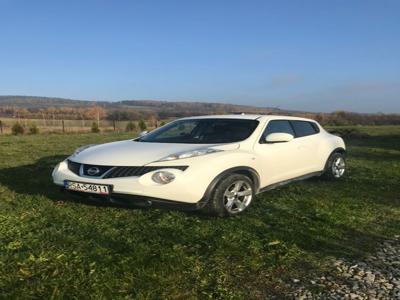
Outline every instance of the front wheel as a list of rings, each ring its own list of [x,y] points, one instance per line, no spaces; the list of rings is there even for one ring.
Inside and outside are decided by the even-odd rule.
[[[255,195],[253,183],[247,176],[240,174],[231,174],[220,181],[216,187],[205,209],[206,213],[219,216],[232,216],[240,214],[249,207]]]
[[[345,155],[341,153],[337,152],[335,152],[329,157],[325,170],[324,175],[326,178],[333,179],[337,179],[341,178],[344,174],[346,170],[346,164]]]

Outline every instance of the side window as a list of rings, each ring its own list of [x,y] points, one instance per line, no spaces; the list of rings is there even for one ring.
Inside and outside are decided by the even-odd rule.
[[[265,143],[265,138],[266,138],[268,134],[275,133],[287,133],[292,135],[295,136],[295,134],[288,120],[273,120],[268,123],[268,124],[260,140],[260,143]]]
[[[296,137],[302,137],[315,134],[319,132],[319,129],[317,125],[311,122],[292,120],[291,123],[293,127],[296,134]]]

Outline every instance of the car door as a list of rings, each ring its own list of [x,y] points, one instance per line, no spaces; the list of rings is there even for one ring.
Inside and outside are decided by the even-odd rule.
[[[319,127],[314,122],[299,120],[289,120],[292,126],[295,133],[295,142],[298,149],[298,154],[301,159],[300,171],[300,175],[305,175],[319,170],[318,150],[320,145]]]
[[[279,119],[275,120],[270,120],[258,142],[254,145],[254,150],[257,156],[257,162],[260,172],[260,185],[263,187],[299,176],[304,168],[305,164],[302,158],[302,150],[301,145],[303,145],[294,139],[288,142],[268,143],[265,140],[268,134],[275,133],[288,133],[295,137],[295,133],[293,128],[289,121],[285,119]]]

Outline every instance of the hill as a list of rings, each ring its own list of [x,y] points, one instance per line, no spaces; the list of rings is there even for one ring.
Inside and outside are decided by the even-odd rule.
[[[262,114],[270,114],[293,115],[315,119],[325,125],[400,125],[400,114],[365,114],[341,111],[329,113],[321,113],[305,112],[286,110],[270,107],[259,107],[244,105],[238,105],[222,103],[171,101],[141,100],[105,101],[74,100],[70,99],[51,97],[23,96],[0,96],[0,117],[19,119],[85,120],[95,120],[106,119],[114,121],[133,120],[138,120],[142,119],[151,121],[153,123],[157,120],[168,120],[176,118],[198,115],[243,113]]]
[[[138,100],[127,100],[111,102],[112,101],[99,101],[79,100],[51,97],[23,96],[0,96],[0,107],[15,107],[33,110],[37,109],[58,108],[64,107],[77,108],[86,108],[94,106],[99,106],[107,110],[129,109],[144,110],[149,110],[159,112],[172,113],[177,116],[184,115],[194,115],[216,113],[237,113],[241,112],[250,113],[261,113],[265,114],[277,111],[282,112],[283,110],[267,107],[264,108],[244,105],[239,105],[219,103],[172,101]]]

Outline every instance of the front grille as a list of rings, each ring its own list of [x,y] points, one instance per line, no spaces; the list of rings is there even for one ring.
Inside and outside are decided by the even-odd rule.
[[[135,166],[131,167],[115,167],[108,173],[103,177],[106,178],[113,178],[122,177],[137,176],[141,176],[149,172],[161,169],[169,168],[178,169],[183,171],[187,169],[188,166],[142,166],[138,167]]]
[[[110,166],[101,166],[84,164],[83,167],[83,175],[87,176],[91,176],[100,177],[106,173],[108,171],[114,167]],[[98,173],[92,173],[90,172],[94,170],[98,171],[96,172]]]
[[[107,166],[93,165],[83,164],[83,175],[91,177],[113,178],[124,177],[137,176],[141,176],[149,172],[161,169],[169,168],[178,169],[184,171],[189,167],[187,166],[115,166],[117,167]],[[68,160],[68,169],[77,175],[80,175],[80,169],[82,164]],[[92,168],[96,168],[100,171],[95,175],[91,175],[87,172]]]
[[[81,164],[79,163],[74,162],[70,160],[67,161],[68,165],[68,169],[77,175],[79,175],[79,172]]]

